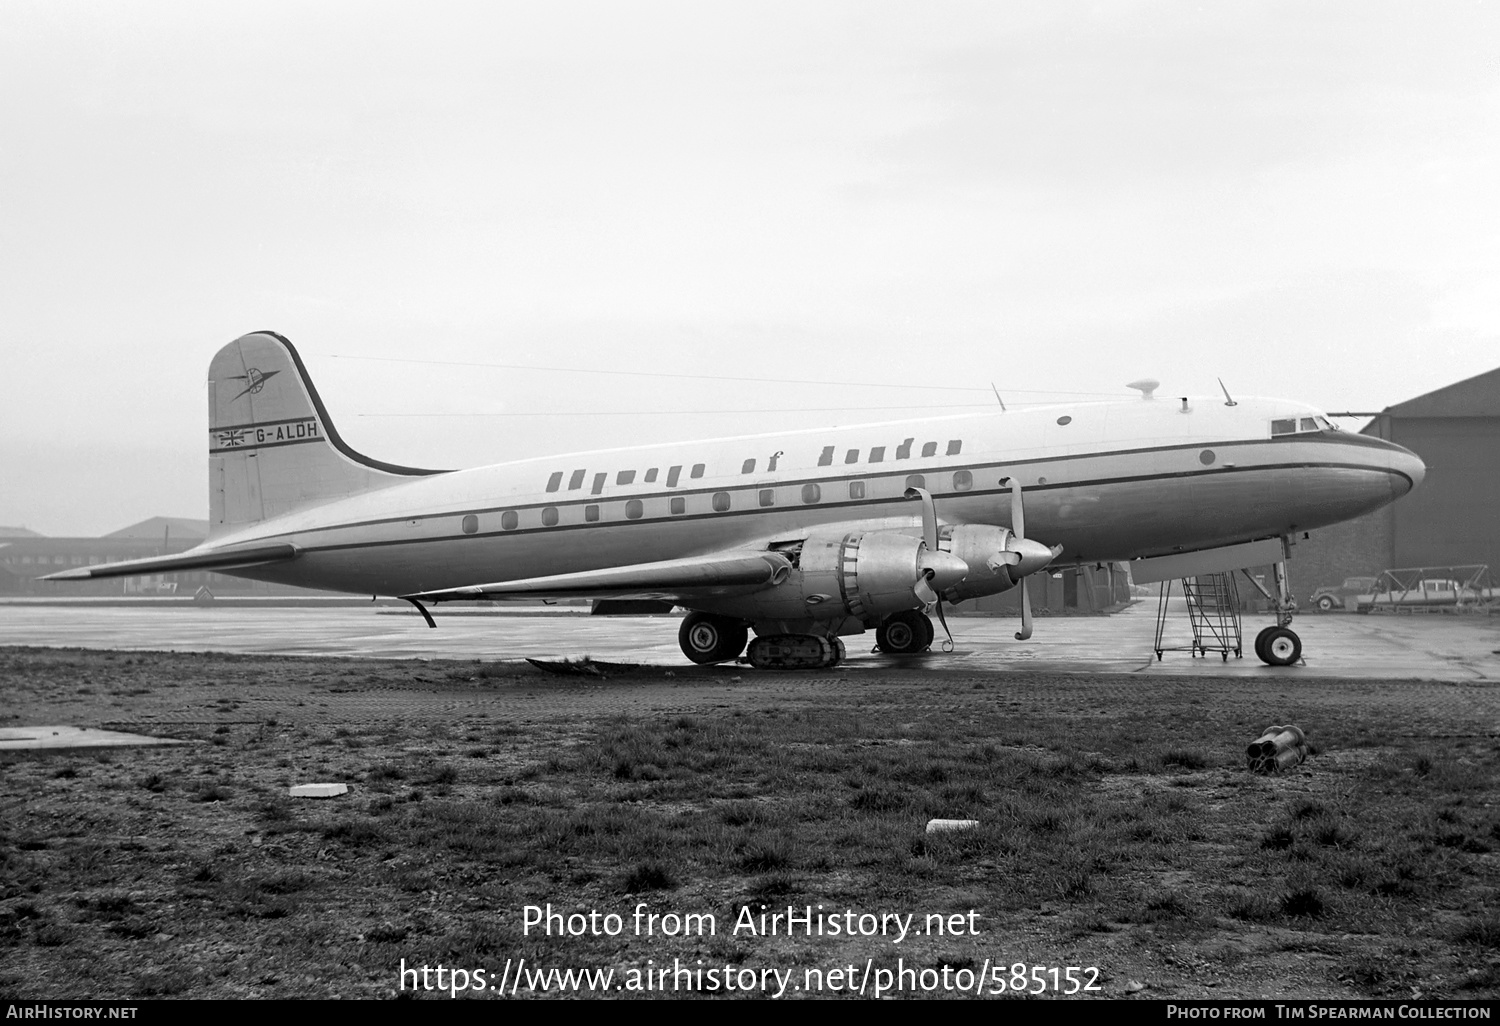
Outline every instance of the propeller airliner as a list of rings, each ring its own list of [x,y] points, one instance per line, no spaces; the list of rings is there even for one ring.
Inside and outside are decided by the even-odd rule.
[[[1020,588],[1022,640],[1034,630],[1026,580],[1038,571],[1128,561],[1137,583],[1273,564],[1277,622],[1260,632],[1255,651],[1268,664],[1289,665],[1301,656],[1284,564],[1295,536],[1386,506],[1421,483],[1426,468],[1415,454],[1389,441],[1338,430],[1314,407],[1273,399],[1155,398],[1156,382],[1136,382],[1140,398],[566,454],[450,471],[392,465],[357,453],[340,437],[293,344],[274,332],[254,332],[221,348],[209,368],[210,533],[203,545],[180,554],[76,568],[46,578],[64,580],[203,570],[292,585],[406,599],[433,625],[427,605],[462,600],[589,598],[601,614],[687,609],[678,638],[688,660],[706,664],[745,657],[757,667],[825,668],[844,658],[842,638],[874,629],[879,650],[900,655],[926,650],[943,605]]]

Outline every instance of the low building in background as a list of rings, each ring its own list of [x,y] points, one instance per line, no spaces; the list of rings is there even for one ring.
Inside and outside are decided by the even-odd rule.
[[[1436,567],[1489,564],[1492,577],[1500,575],[1500,372],[1499,368],[1384,409],[1361,432],[1398,443],[1419,455],[1428,467],[1424,484],[1402,500],[1356,520],[1319,530],[1295,545],[1290,570],[1295,593],[1304,608],[1320,586],[1335,586],[1353,576],[1373,576],[1389,568]]]
[[[72,597],[141,596],[192,596],[203,586],[217,596],[326,594],[288,586],[270,584],[206,572],[162,574],[78,582],[43,582],[37,578],[67,568],[178,553],[195,547],[207,538],[209,521],[167,517],[153,517],[100,537],[47,537],[25,528],[0,527],[0,596]]]

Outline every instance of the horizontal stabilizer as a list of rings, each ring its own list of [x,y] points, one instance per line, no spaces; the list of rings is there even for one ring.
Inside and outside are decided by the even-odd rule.
[[[204,570],[227,569],[287,561],[297,557],[297,547],[289,542],[247,547],[219,549],[211,551],[191,550],[177,555],[154,557],[75,568],[42,577],[42,580],[64,581]]]
[[[433,602],[527,597],[564,598],[579,597],[671,600],[686,594],[704,595],[754,591],[784,581],[791,568],[790,560],[778,553],[759,551],[751,553],[724,553],[574,573],[423,592],[401,597]]]

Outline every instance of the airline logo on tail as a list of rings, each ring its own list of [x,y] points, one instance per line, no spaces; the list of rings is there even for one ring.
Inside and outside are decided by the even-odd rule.
[[[246,375],[234,375],[233,380],[245,380],[249,383],[246,388],[231,399],[232,401],[248,394],[259,394],[267,381],[281,371],[263,372],[255,368],[249,368]]]

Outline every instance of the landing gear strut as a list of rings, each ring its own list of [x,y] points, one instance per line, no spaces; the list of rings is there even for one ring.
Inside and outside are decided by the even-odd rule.
[[[1285,559],[1272,565],[1276,594],[1272,595],[1252,579],[1256,586],[1274,602],[1277,623],[1258,632],[1254,646],[1256,654],[1263,662],[1273,666],[1289,666],[1299,661],[1303,652],[1299,636],[1289,628],[1297,607],[1290,589]]]
[[[876,648],[883,653],[897,655],[909,655],[923,652],[933,643],[934,629],[930,619],[919,610],[907,610],[895,613],[886,618],[879,626],[876,633]]]

